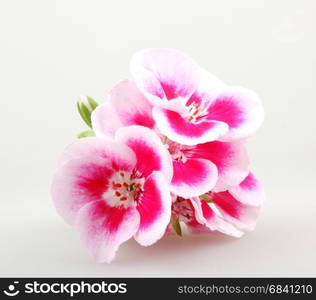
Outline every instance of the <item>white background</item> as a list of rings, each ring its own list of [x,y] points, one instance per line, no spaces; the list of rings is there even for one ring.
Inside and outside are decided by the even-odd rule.
[[[32,0],[26,1],[0,0],[0,117],[1,127],[0,184],[0,276],[244,276],[316,276],[316,175],[316,84],[316,1],[221,0],[125,1]],[[118,81],[129,77],[129,59],[134,52],[145,47],[170,47],[179,49],[189,54],[201,65],[230,84],[242,85],[256,91],[262,98],[266,113],[265,124],[248,143],[254,171],[264,184],[267,198],[256,230],[239,239],[216,235],[208,237],[182,238],[167,238],[148,248],[140,247],[132,240],[121,247],[115,261],[110,265],[93,263],[80,245],[77,232],[63,222],[56,213],[50,199],[49,188],[58,155],[77,133],[85,129],[76,112],[75,103],[77,95],[86,94],[101,102],[105,100],[107,91]]]

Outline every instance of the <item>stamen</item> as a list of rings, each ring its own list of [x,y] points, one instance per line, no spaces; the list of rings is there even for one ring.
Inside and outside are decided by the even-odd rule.
[[[194,116],[198,114],[199,111],[197,110],[195,110],[192,115]]]
[[[199,104],[194,102],[192,103],[188,106],[188,110],[189,116],[187,117],[187,121],[192,122],[196,122],[200,120],[202,118],[206,116],[207,112],[207,110],[205,101],[202,100]]]
[[[132,205],[136,205],[139,198],[143,192],[142,188],[144,183],[144,178],[136,178],[133,176],[135,172],[126,172],[120,171],[113,175],[113,179],[110,182],[110,188],[103,194],[103,198],[112,206],[118,206],[122,205],[126,207]]]

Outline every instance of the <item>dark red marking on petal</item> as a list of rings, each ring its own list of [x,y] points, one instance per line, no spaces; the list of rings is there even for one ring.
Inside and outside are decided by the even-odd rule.
[[[103,222],[101,225],[101,230],[103,227],[103,230],[110,232],[116,232],[129,211],[129,208],[125,208],[124,206],[111,207],[107,205],[104,201],[98,201],[93,208],[90,213],[90,219],[93,220],[93,219],[97,220],[101,218],[105,217]],[[97,221],[95,225],[95,230],[98,231],[100,230],[100,225]],[[93,231],[94,227],[92,225],[91,230],[93,235]]]
[[[137,208],[140,214],[141,218],[141,228],[145,228],[151,225],[157,218],[162,212],[162,205],[161,194],[154,178],[150,177],[145,181],[144,190],[142,196],[139,200]]]
[[[108,180],[113,173],[113,171],[104,166],[91,164],[87,165],[83,165],[80,170],[82,174],[78,178],[76,184],[79,190],[78,192],[85,197],[90,198],[94,200],[98,200],[102,198],[102,194],[108,189],[109,182]]]
[[[201,158],[209,160],[215,164],[218,169],[219,173],[220,173],[230,166],[230,159],[234,154],[231,143],[220,142],[218,141],[215,141],[197,145],[193,148],[184,151],[186,156],[192,158]]]
[[[199,137],[203,135],[206,131],[216,126],[218,124],[208,122],[192,123],[187,121],[178,113],[174,111],[168,110],[163,110],[165,115],[168,120],[168,122],[173,129],[178,134],[183,136],[194,137]]]
[[[128,142],[128,146],[132,148],[134,151],[136,155],[137,159],[137,163],[135,169],[135,174],[138,174],[137,178],[138,177],[146,177],[150,175],[153,171],[162,169],[161,168],[161,159],[154,149],[143,140],[137,139],[130,139]]]
[[[167,99],[169,100],[177,98],[179,95],[176,91],[176,86],[170,82],[160,82],[161,85],[163,89]]]
[[[136,113],[138,114],[134,114],[128,121],[128,125],[138,125],[150,128],[153,128],[155,124],[154,120],[152,119],[151,115],[141,114],[143,113]]]
[[[251,190],[255,188],[256,188],[257,184],[257,180],[254,175],[250,172],[246,178],[240,183],[240,187],[244,189]]]
[[[184,163],[179,161],[173,161],[174,173],[174,175],[172,179],[172,183],[176,185],[180,183],[184,183],[188,185],[193,185],[201,183],[199,182],[204,182],[205,179],[208,175],[209,170],[207,168],[202,162],[198,160],[191,159]]]
[[[201,205],[202,211],[204,218],[208,220],[214,217],[215,215],[214,211],[211,208],[207,203],[205,200],[201,200]]]
[[[242,204],[238,201],[227,191],[223,192],[217,193],[212,193],[212,195],[211,200],[221,209],[234,218],[238,219],[241,216]]]
[[[200,105],[202,101],[202,99],[201,95],[196,92],[194,93],[193,93],[186,103],[186,106],[189,106],[193,103],[197,103],[195,104]]]
[[[211,120],[221,121],[224,122],[229,125],[230,128],[235,128],[239,126],[240,124],[244,122],[244,118],[243,111],[237,104],[236,101],[234,101],[232,97],[224,97],[216,99],[209,107],[208,110],[208,119]]]

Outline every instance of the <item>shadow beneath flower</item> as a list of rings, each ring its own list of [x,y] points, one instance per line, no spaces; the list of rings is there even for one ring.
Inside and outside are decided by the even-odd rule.
[[[185,237],[171,236],[166,236],[153,245],[152,246],[144,247],[140,246],[136,241],[132,240],[128,241],[126,244],[121,246],[118,252],[116,260],[112,263],[117,264],[123,264],[128,261],[132,260],[135,265],[140,262],[144,262],[144,260],[152,261],[154,259],[161,260],[162,264],[165,259],[166,261],[178,260],[180,252],[182,257],[188,256],[188,260],[191,256],[196,255],[203,251],[207,250],[210,254],[215,251],[217,251],[226,245],[238,241],[238,239],[218,233],[214,233],[209,235],[183,236]]]

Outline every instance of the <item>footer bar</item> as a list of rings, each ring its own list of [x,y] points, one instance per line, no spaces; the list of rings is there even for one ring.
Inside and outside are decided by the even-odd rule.
[[[284,297],[288,296],[295,297],[306,297],[315,298],[315,286],[316,278],[0,278],[0,298],[33,299],[45,296],[49,298],[64,299],[85,299],[88,297],[108,299],[121,298],[150,299],[154,297],[169,297],[165,299],[172,299],[185,298],[189,299],[196,298],[202,298],[214,296],[238,296],[242,297],[249,296],[264,296],[269,297],[273,296]]]

